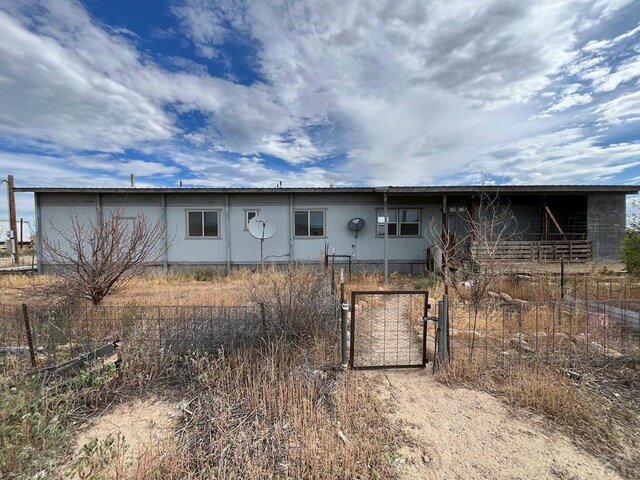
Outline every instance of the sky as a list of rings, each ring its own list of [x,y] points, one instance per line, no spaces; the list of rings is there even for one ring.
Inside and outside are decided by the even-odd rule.
[[[128,186],[131,172],[139,186],[249,186],[405,185],[516,184],[640,184],[640,0],[511,0],[349,0],[0,0],[0,170],[14,175],[17,186]],[[33,197],[23,194],[18,197],[18,214],[33,215]],[[6,216],[6,202],[1,202],[0,217]]]

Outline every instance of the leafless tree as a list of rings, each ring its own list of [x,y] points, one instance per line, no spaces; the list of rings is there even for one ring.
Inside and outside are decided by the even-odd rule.
[[[469,301],[473,308],[474,314],[473,330],[476,330],[479,309],[496,280],[512,269],[522,248],[521,239],[521,232],[518,227],[518,222],[507,204],[501,204],[498,194],[494,195],[481,191],[476,194],[471,208],[453,213],[461,219],[465,232],[458,236],[449,231],[449,217],[445,223],[432,221],[430,228],[435,247],[441,252],[441,262],[443,281],[461,297]],[[472,333],[471,356],[475,337]]]
[[[168,246],[165,240],[165,228],[161,219],[153,221],[140,211],[135,218],[126,216],[121,208],[107,210],[98,207],[95,218],[81,216],[77,213],[70,215],[70,226],[66,227],[50,221],[52,235],[40,237],[45,263],[51,264],[59,282],[54,282],[53,287],[60,296],[86,298],[96,306],[108,295],[121,290],[132,277],[139,274],[163,257]]]

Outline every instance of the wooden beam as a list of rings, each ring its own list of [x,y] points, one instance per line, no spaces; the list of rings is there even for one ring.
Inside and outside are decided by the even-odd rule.
[[[565,234],[557,221],[555,217],[547,205],[545,205],[545,208],[547,213],[551,219],[557,229],[562,236],[563,236],[564,240],[568,240]]]

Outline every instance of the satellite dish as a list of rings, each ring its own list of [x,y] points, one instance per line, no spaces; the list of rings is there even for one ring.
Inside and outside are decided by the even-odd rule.
[[[272,237],[276,231],[276,224],[267,217],[255,216],[248,223],[248,230],[253,237],[260,240],[260,248],[261,266],[264,268],[263,246],[264,240]]]
[[[254,216],[248,223],[248,229],[251,235],[255,238],[262,240],[270,238],[275,234],[276,230],[276,224],[267,217],[261,216]]]
[[[365,220],[361,218],[354,218],[350,220],[349,219],[348,226],[349,230],[353,231],[358,232],[364,228],[365,224]]]
[[[348,229],[355,232],[357,239],[358,233],[358,232],[362,230],[364,228],[365,224],[365,220],[361,218],[354,218],[350,220],[349,221],[347,225]]]

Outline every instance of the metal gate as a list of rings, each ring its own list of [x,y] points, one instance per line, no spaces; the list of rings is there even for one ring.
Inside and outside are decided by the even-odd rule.
[[[350,354],[350,367],[356,369],[396,368],[425,367],[427,362],[427,328],[426,321],[428,310],[428,292],[423,290],[399,290],[394,291],[353,291],[351,297]]]

